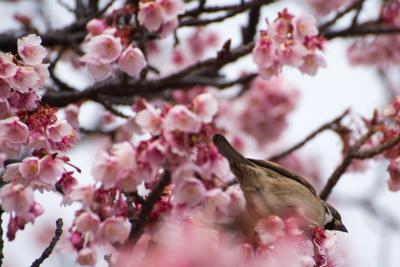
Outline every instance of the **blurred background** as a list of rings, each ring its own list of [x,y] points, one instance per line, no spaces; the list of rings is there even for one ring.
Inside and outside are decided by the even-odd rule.
[[[400,259],[398,255],[400,248],[400,209],[400,195],[387,190],[386,181],[388,177],[386,163],[369,162],[369,168],[364,172],[346,173],[335,188],[330,200],[342,214],[343,220],[349,230],[348,234],[338,233],[339,239],[338,243],[346,259],[343,266],[386,267],[400,267]],[[300,92],[300,100],[295,110],[290,117],[289,129],[285,133],[279,147],[286,148],[293,144],[324,123],[337,116],[348,108],[359,114],[370,117],[375,108],[380,109],[388,102],[390,95],[376,70],[372,68],[349,66],[345,51],[352,40],[336,39],[327,43],[324,55],[328,66],[320,70],[315,77],[306,76],[286,68],[284,72],[284,78]],[[27,266],[38,257],[52,236],[56,218],[63,217],[66,228],[71,223],[74,207],[63,207],[59,205],[61,198],[53,194],[37,194],[37,199],[44,205],[46,212],[36,220],[35,226],[30,225],[23,231],[18,232],[16,240],[5,244],[5,266]],[[1,0],[0,5],[1,15],[0,32],[19,28],[13,16],[18,14],[31,16],[34,24],[40,29],[44,29],[48,23],[55,29],[67,25],[75,18],[55,0],[35,0],[9,1]],[[311,159],[308,164],[320,171],[322,179],[326,180],[340,161],[341,143],[336,135],[326,131],[300,150],[300,154]],[[83,169],[79,177],[80,184],[91,182],[91,166],[96,153],[101,147],[101,137],[97,140],[87,139],[69,153],[73,163]],[[240,25],[247,23],[247,15],[243,14],[209,27],[217,32],[221,43],[230,38],[234,46],[240,42]],[[311,13],[305,1],[279,1],[262,9],[262,17],[275,18],[277,12],[286,7],[294,14]],[[56,69],[72,84],[79,88],[83,88],[93,82],[87,74],[75,70],[67,64],[60,64]],[[66,254],[54,253],[42,266],[52,267],[75,266],[74,256]],[[257,70],[249,57],[248,57],[226,68],[226,73],[233,76],[242,71]],[[79,119],[85,125],[91,126],[99,106],[92,104],[85,104]],[[367,1],[360,20],[376,15],[378,6],[374,1]],[[237,3],[239,0],[208,0],[207,4]],[[337,26],[348,24],[349,18],[345,18]],[[370,199],[373,205],[368,202],[360,202],[359,199]],[[74,1],[63,1],[72,7]],[[106,266],[105,262],[99,261],[98,266]],[[4,228],[7,224],[7,218],[3,223]],[[180,35],[187,34],[183,30]],[[114,1],[117,7],[119,1]]]

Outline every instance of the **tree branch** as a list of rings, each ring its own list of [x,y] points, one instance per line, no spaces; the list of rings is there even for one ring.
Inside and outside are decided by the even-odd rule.
[[[63,222],[61,218],[58,218],[56,222],[56,229],[54,235],[54,236],[49,244],[43,252],[41,256],[32,263],[31,267],[39,267],[44,261],[46,259],[50,256],[53,251],[53,250],[61,236],[63,232]]]
[[[131,221],[132,225],[130,235],[128,242],[128,245],[133,246],[141,236],[143,234],[146,224],[148,221],[153,210],[155,204],[159,201],[163,194],[165,187],[170,184],[171,180],[170,174],[167,170],[163,170],[163,172],[157,184],[152,190],[144,201],[144,202],[141,206],[140,212],[137,219]]]
[[[350,110],[348,108],[346,111],[341,114],[341,115],[326,123],[322,125],[314,131],[312,132],[301,141],[296,144],[290,148],[280,153],[273,156],[268,160],[272,161],[277,161],[287,156],[298,149],[302,147],[319,134],[326,130],[332,129],[340,123],[344,117],[345,117],[349,114]]]

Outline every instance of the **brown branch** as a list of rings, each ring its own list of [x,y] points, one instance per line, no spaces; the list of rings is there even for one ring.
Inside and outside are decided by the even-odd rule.
[[[130,235],[128,242],[128,245],[133,246],[141,236],[143,234],[146,224],[148,221],[155,205],[157,201],[159,201],[162,196],[164,192],[165,187],[171,182],[171,178],[170,173],[166,170],[164,170],[157,184],[152,190],[147,197],[144,202],[141,206],[140,212],[137,219],[131,221],[132,225]]]
[[[39,267],[44,261],[46,259],[50,256],[53,251],[53,250],[61,236],[63,232],[63,222],[61,218],[58,218],[56,222],[56,229],[54,235],[54,236],[49,244],[43,252],[41,256],[32,263],[31,267]]]
[[[400,144],[400,135],[396,137],[385,143],[372,148],[361,150],[355,153],[354,153],[353,157],[356,159],[367,159],[372,158],[397,145]]]
[[[259,22],[261,13],[261,6],[258,6],[251,8],[249,13],[248,16],[248,24],[246,27],[242,27],[242,43],[245,44],[250,43],[254,38],[257,32],[257,26]]]
[[[355,2],[346,8],[341,11],[338,12],[332,19],[321,25],[319,27],[320,32],[324,32],[327,29],[332,26],[341,18],[358,7],[360,1],[357,1]]]
[[[306,144],[311,140],[321,133],[326,130],[332,129],[340,123],[344,117],[345,117],[349,114],[350,110],[348,109],[342,113],[342,114],[330,121],[322,125],[303,139],[303,140],[299,142],[290,148],[280,153],[273,156],[268,160],[273,161],[277,161],[287,156],[298,149],[302,147]]]
[[[196,74],[204,71],[218,69],[250,53],[254,46],[254,42],[239,47],[235,49],[230,50],[228,45],[225,45],[223,49],[216,56],[196,63],[182,70],[160,79],[150,80],[137,80],[129,82],[125,86],[121,86],[120,81],[108,81],[97,84],[82,91],[70,92],[47,92],[42,99],[42,104],[48,104],[52,106],[62,107],[72,103],[87,99],[95,100],[98,95],[111,96],[148,96],[156,95],[169,89],[176,88],[189,88],[193,86],[198,85],[199,79],[196,78]],[[219,86],[224,87],[234,84],[231,82],[223,82]],[[214,80],[209,79],[209,86],[218,85]],[[244,78],[238,78],[236,82],[242,82]],[[254,78],[255,74],[251,74],[249,78]],[[208,85],[206,82],[202,85]],[[207,79],[201,78],[205,81]]]
[[[320,194],[320,198],[323,200],[327,200],[333,189],[336,185],[342,176],[355,158],[354,155],[371,136],[374,132],[374,127],[370,126],[366,134],[365,134],[359,139],[349,148],[347,153],[340,164],[334,171],[329,178],[328,181],[324,187]]]
[[[347,28],[342,30],[336,30],[327,32],[322,35],[328,40],[336,38],[341,38],[360,37],[370,35],[396,34],[400,33],[400,28],[394,26],[386,25],[374,22],[366,22],[356,26]]]

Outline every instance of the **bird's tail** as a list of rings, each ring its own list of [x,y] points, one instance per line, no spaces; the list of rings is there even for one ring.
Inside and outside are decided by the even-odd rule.
[[[234,148],[232,146],[223,135],[219,134],[215,134],[213,137],[213,141],[216,146],[217,147],[220,154],[227,158],[230,163],[239,163],[249,165],[254,165],[242,155]]]

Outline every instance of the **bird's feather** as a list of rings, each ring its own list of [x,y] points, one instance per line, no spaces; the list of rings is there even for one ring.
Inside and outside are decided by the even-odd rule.
[[[305,179],[300,176],[296,175],[296,174],[280,165],[270,161],[264,160],[260,160],[248,158],[246,159],[248,160],[254,164],[261,167],[272,170],[286,177],[296,181],[298,182],[307,188],[315,195],[316,195],[316,191],[314,187]]]

